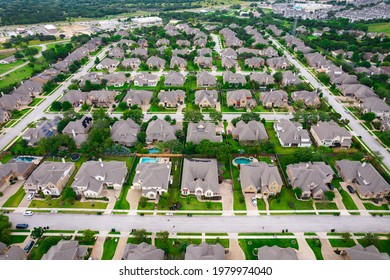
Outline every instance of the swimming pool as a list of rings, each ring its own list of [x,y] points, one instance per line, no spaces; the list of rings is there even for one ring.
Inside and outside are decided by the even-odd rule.
[[[159,158],[152,158],[144,157],[142,158],[141,158],[140,162],[143,163],[156,163],[161,161],[161,159]]]
[[[159,153],[159,149],[155,148],[152,148],[148,150],[148,153],[151,154]]]
[[[19,156],[14,160],[17,162],[32,162],[38,159],[37,157],[29,156]]]
[[[233,164],[234,166],[243,165],[247,165],[253,162],[254,160],[251,156],[251,158],[242,157],[238,157],[233,160]]]

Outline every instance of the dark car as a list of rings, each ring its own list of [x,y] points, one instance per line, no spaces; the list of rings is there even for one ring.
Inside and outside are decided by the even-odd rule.
[[[33,240],[30,240],[26,245],[24,248],[24,250],[26,253],[30,253],[29,252],[35,243]]]
[[[352,194],[356,192],[355,191],[354,189],[351,185],[347,185],[347,187],[348,191]]]
[[[334,190],[334,186],[333,185],[329,183],[328,186],[328,187],[330,190]]]
[[[16,227],[16,229],[27,229],[28,228],[28,224],[17,224]]]

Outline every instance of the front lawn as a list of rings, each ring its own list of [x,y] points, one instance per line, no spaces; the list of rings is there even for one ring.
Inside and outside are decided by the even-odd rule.
[[[122,187],[122,189],[120,194],[115,204],[114,209],[121,210],[128,210],[130,209],[130,205],[126,198],[127,198],[127,194],[132,184],[135,174],[135,170],[137,165],[139,161],[139,158],[137,158],[129,157],[126,162],[127,166],[131,173],[127,181]],[[132,162],[130,164],[130,158]]]
[[[317,210],[338,210],[338,208],[336,204],[337,203],[331,202],[316,202],[315,205]]]
[[[8,198],[8,200],[1,206],[6,207],[18,207],[21,202],[26,194],[23,188],[23,186],[21,186],[15,194]]]
[[[320,240],[317,238],[309,238],[307,239],[306,240],[307,244],[308,244],[314,253],[317,260],[324,260],[321,250],[322,245]]]
[[[234,199],[233,206],[234,210],[247,210],[245,200],[244,194],[243,196],[241,185],[238,179],[239,179],[239,171],[237,167],[232,165],[231,165],[233,176],[233,181],[232,179],[234,191],[233,193]]]
[[[346,241],[342,239],[328,239],[328,240],[332,247],[337,248],[348,248],[352,247],[356,245],[355,241],[352,239],[346,240]]]
[[[282,187],[279,197],[270,197],[269,200],[269,206],[270,210],[314,210],[312,200],[305,201],[297,200],[293,191],[291,188]]]
[[[115,253],[118,243],[119,238],[107,237],[104,243],[103,250],[102,260],[111,260],[113,257]]]
[[[366,209],[369,210],[389,210],[389,206],[387,204],[383,204],[379,206],[373,204],[369,202],[365,203],[363,203]]]
[[[342,201],[347,210],[358,210],[358,208],[351,197],[340,185],[340,183],[341,179],[335,179],[332,181],[332,185],[339,190],[339,192],[342,197]]]
[[[18,243],[23,243],[27,237],[27,235],[11,235],[10,238],[10,240],[7,245]]]
[[[206,239],[206,243],[211,244],[217,244],[217,243],[221,245],[225,248],[229,248],[230,244],[228,237],[227,239],[216,238],[214,239]]]
[[[155,245],[156,247],[165,251],[166,258],[170,260],[175,260],[184,259],[185,252],[187,247],[191,244],[199,245],[203,241],[200,239],[190,239],[192,238],[184,239],[169,239],[167,243],[163,243],[160,239],[156,238],[155,241]]]
[[[380,239],[379,241],[378,239],[376,246],[380,253],[386,253],[390,255],[390,240],[388,239]],[[363,247],[367,247],[371,244],[369,244],[363,239],[358,239],[358,241]]]
[[[298,244],[296,239],[289,239],[282,238],[284,239],[240,239],[239,242],[240,246],[244,253],[247,260],[258,260],[258,258],[257,249],[264,246],[278,246],[282,248],[287,248],[289,247],[294,248],[298,250],[299,248]]]
[[[33,101],[27,106],[33,107],[31,106],[35,106],[43,100],[43,98],[34,98]]]
[[[28,258],[30,260],[41,260],[42,256],[48,252],[51,247],[57,244],[60,240],[65,239],[69,240],[71,238],[69,237],[49,236],[47,236],[42,238],[37,241],[35,246],[32,249],[30,254]]]
[[[30,203],[29,208],[75,208],[96,209],[104,209],[106,208],[108,203],[104,202],[99,202],[95,201],[85,202],[76,201],[71,205],[61,205],[63,200],[59,199],[50,199],[48,200],[34,200]]]
[[[273,122],[266,122],[265,127],[270,141],[275,144],[275,150],[276,154],[292,154],[298,149],[300,148],[296,147],[282,147],[274,129],[273,124]]]

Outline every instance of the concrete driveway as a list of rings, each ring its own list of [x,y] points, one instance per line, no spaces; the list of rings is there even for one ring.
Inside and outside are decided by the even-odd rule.
[[[298,243],[299,249],[297,252],[297,256],[299,260],[316,260],[315,254],[314,253],[308,244],[305,239],[304,233],[295,233],[295,237],[296,237]]]
[[[351,183],[340,182],[340,184],[344,191],[346,191],[350,197],[351,197],[358,208],[358,209],[362,211],[360,214],[363,215],[370,215],[367,211],[362,201],[358,196],[356,192],[352,194],[349,192],[346,186],[349,185],[351,185],[355,190],[357,189],[353,186],[355,185]]]
[[[130,210],[137,210],[138,208],[138,204],[140,199],[142,195],[142,190],[140,189],[130,189],[128,192],[126,199],[130,204]]]
[[[246,206],[248,213],[247,211],[247,215],[251,216],[255,216],[259,215],[258,211],[258,207],[253,205],[252,202],[252,197],[256,196],[254,194],[250,194],[246,193],[247,194],[244,194]]]
[[[221,194],[222,198],[222,208],[224,212],[226,211],[230,211],[231,213],[229,214],[233,215],[233,211],[232,213],[233,207],[233,201],[232,182],[230,181],[226,180],[220,184],[219,187],[219,193]]]
[[[102,257],[104,249],[104,243],[106,239],[108,232],[109,231],[101,231],[93,247],[90,257],[95,260],[100,260]]]
[[[0,197],[0,206],[2,206],[9,198],[10,197],[16,193],[19,188],[23,185],[24,181],[24,180],[22,181],[17,181],[15,184],[11,185],[5,185],[0,188],[0,192],[4,193],[2,197]]]
[[[229,243],[229,252],[225,257],[226,260],[245,260],[245,255],[240,246],[239,247],[238,239],[236,238],[230,238]]]

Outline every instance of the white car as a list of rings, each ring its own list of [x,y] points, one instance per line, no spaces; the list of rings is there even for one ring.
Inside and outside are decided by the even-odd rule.
[[[257,206],[257,198],[256,197],[252,197],[252,204],[253,206]]]
[[[29,211],[24,211],[23,214],[23,216],[32,216],[34,213],[35,212]]]
[[[35,194],[35,192],[30,192],[27,198],[28,200],[32,200]]]

